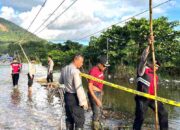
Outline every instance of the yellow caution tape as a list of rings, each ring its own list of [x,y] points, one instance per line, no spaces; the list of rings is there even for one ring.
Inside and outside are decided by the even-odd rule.
[[[83,77],[84,77],[91,80],[96,81],[100,83],[102,83],[108,86],[118,89],[134,94],[145,97],[151,99],[159,101],[165,103],[175,106],[180,107],[180,102],[178,102],[171,100],[156,96],[141,92],[133,89],[127,88],[123,86],[118,85],[102,80],[89,75],[84,73],[79,74]]]

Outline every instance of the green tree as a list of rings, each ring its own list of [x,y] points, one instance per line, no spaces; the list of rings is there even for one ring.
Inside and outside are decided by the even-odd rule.
[[[64,42],[64,46],[61,48],[65,51],[72,50],[77,50],[82,49],[83,46],[77,42],[74,42],[70,40],[66,40],[68,41]]]
[[[107,53],[106,49],[107,39],[109,40],[109,50],[108,52],[110,60],[111,68],[115,68],[116,65],[120,65],[121,64],[136,67],[139,61],[140,56],[142,52],[147,45],[148,44],[149,28],[149,22],[148,20],[144,18],[138,19],[133,18],[132,20],[128,22],[123,26],[112,26],[111,28],[104,32],[98,37],[91,37],[90,40],[89,45],[86,51],[89,53],[85,53],[88,58],[93,60],[97,58],[97,56]],[[179,22],[175,21],[169,22],[167,18],[165,17],[162,17],[158,18],[153,20],[153,21],[155,41],[155,45],[156,57],[162,61],[164,67],[167,66],[172,66],[177,67],[179,64],[179,60],[178,60],[180,56],[179,54],[180,50],[180,39],[179,41],[180,32],[175,29],[178,25],[179,27]],[[88,54],[92,54],[93,55],[88,55]]]

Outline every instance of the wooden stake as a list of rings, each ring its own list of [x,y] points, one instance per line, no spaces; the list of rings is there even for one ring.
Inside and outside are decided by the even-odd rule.
[[[155,96],[157,96],[157,91],[156,76],[156,67],[155,56],[154,43],[151,39],[150,41],[152,42],[151,45],[152,54],[153,64],[154,79],[154,86]],[[150,21],[150,37],[154,36],[153,35],[153,28],[152,13],[152,0],[149,0],[149,11],[150,19],[149,17]],[[158,130],[158,109],[157,100],[155,100],[155,129]]]

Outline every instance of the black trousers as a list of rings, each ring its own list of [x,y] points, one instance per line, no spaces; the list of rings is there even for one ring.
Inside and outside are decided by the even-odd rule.
[[[141,130],[141,127],[143,123],[145,117],[145,113],[147,112],[149,106],[154,112],[155,110],[155,104],[154,100],[147,99],[142,97],[136,96],[135,99],[136,103],[135,118],[133,126],[133,130]],[[161,102],[157,102],[158,104],[158,114],[159,120],[160,130],[168,130],[168,114],[163,105]]]
[[[19,72],[18,74],[12,74],[13,86],[18,85],[19,76]]]
[[[47,77],[47,82],[50,83],[48,82],[53,82],[53,73],[52,72],[48,74]]]
[[[34,76],[33,74],[31,79],[29,72],[27,75],[28,77],[28,87],[31,87],[33,84]]]
[[[83,128],[84,123],[85,121],[84,110],[83,108],[79,106],[79,102],[78,99],[77,94],[68,93],[66,92],[64,96],[65,103],[66,119],[66,124],[76,125],[74,126],[77,128]]]

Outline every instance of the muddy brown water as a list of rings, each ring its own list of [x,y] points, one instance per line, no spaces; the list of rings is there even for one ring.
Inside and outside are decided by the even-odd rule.
[[[61,126],[63,130],[65,130],[65,119],[64,112],[61,105],[61,102],[58,97],[52,96],[54,97],[50,100],[48,96],[48,92],[45,87],[42,87],[39,83],[34,82],[33,87],[33,92],[32,97],[28,97],[27,76],[27,64],[23,64],[23,69],[20,75],[18,90],[14,90],[12,84],[10,70],[10,66],[6,65],[0,66],[0,126],[0,130],[59,130]],[[104,105],[114,111],[119,111],[130,114],[130,120],[128,124],[126,123],[126,119],[117,119],[111,118],[104,120],[104,125],[112,129],[123,124],[124,121],[127,126],[131,126],[132,124],[134,109],[134,98],[132,94],[128,94],[124,92],[106,87],[105,86],[104,102],[103,100]],[[170,130],[180,130],[180,108],[167,105],[165,105],[169,112],[169,118]],[[176,100],[176,101],[180,101],[180,89],[175,88],[168,85],[163,85],[160,91],[161,96]],[[46,68],[39,65],[37,65],[37,71],[36,78],[46,77]],[[90,130],[92,112],[88,111],[86,114],[86,118],[85,129]],[[153,115],[150,111],[147,115],[146,123],[150,123],[153,127]],[[118,84],[122,84],[118,81],[114,80],[112,81]],[[58,78],[59,73],[55,73],[55,78]],[[61,123],[61,116],[62,118],[62,125]]]

